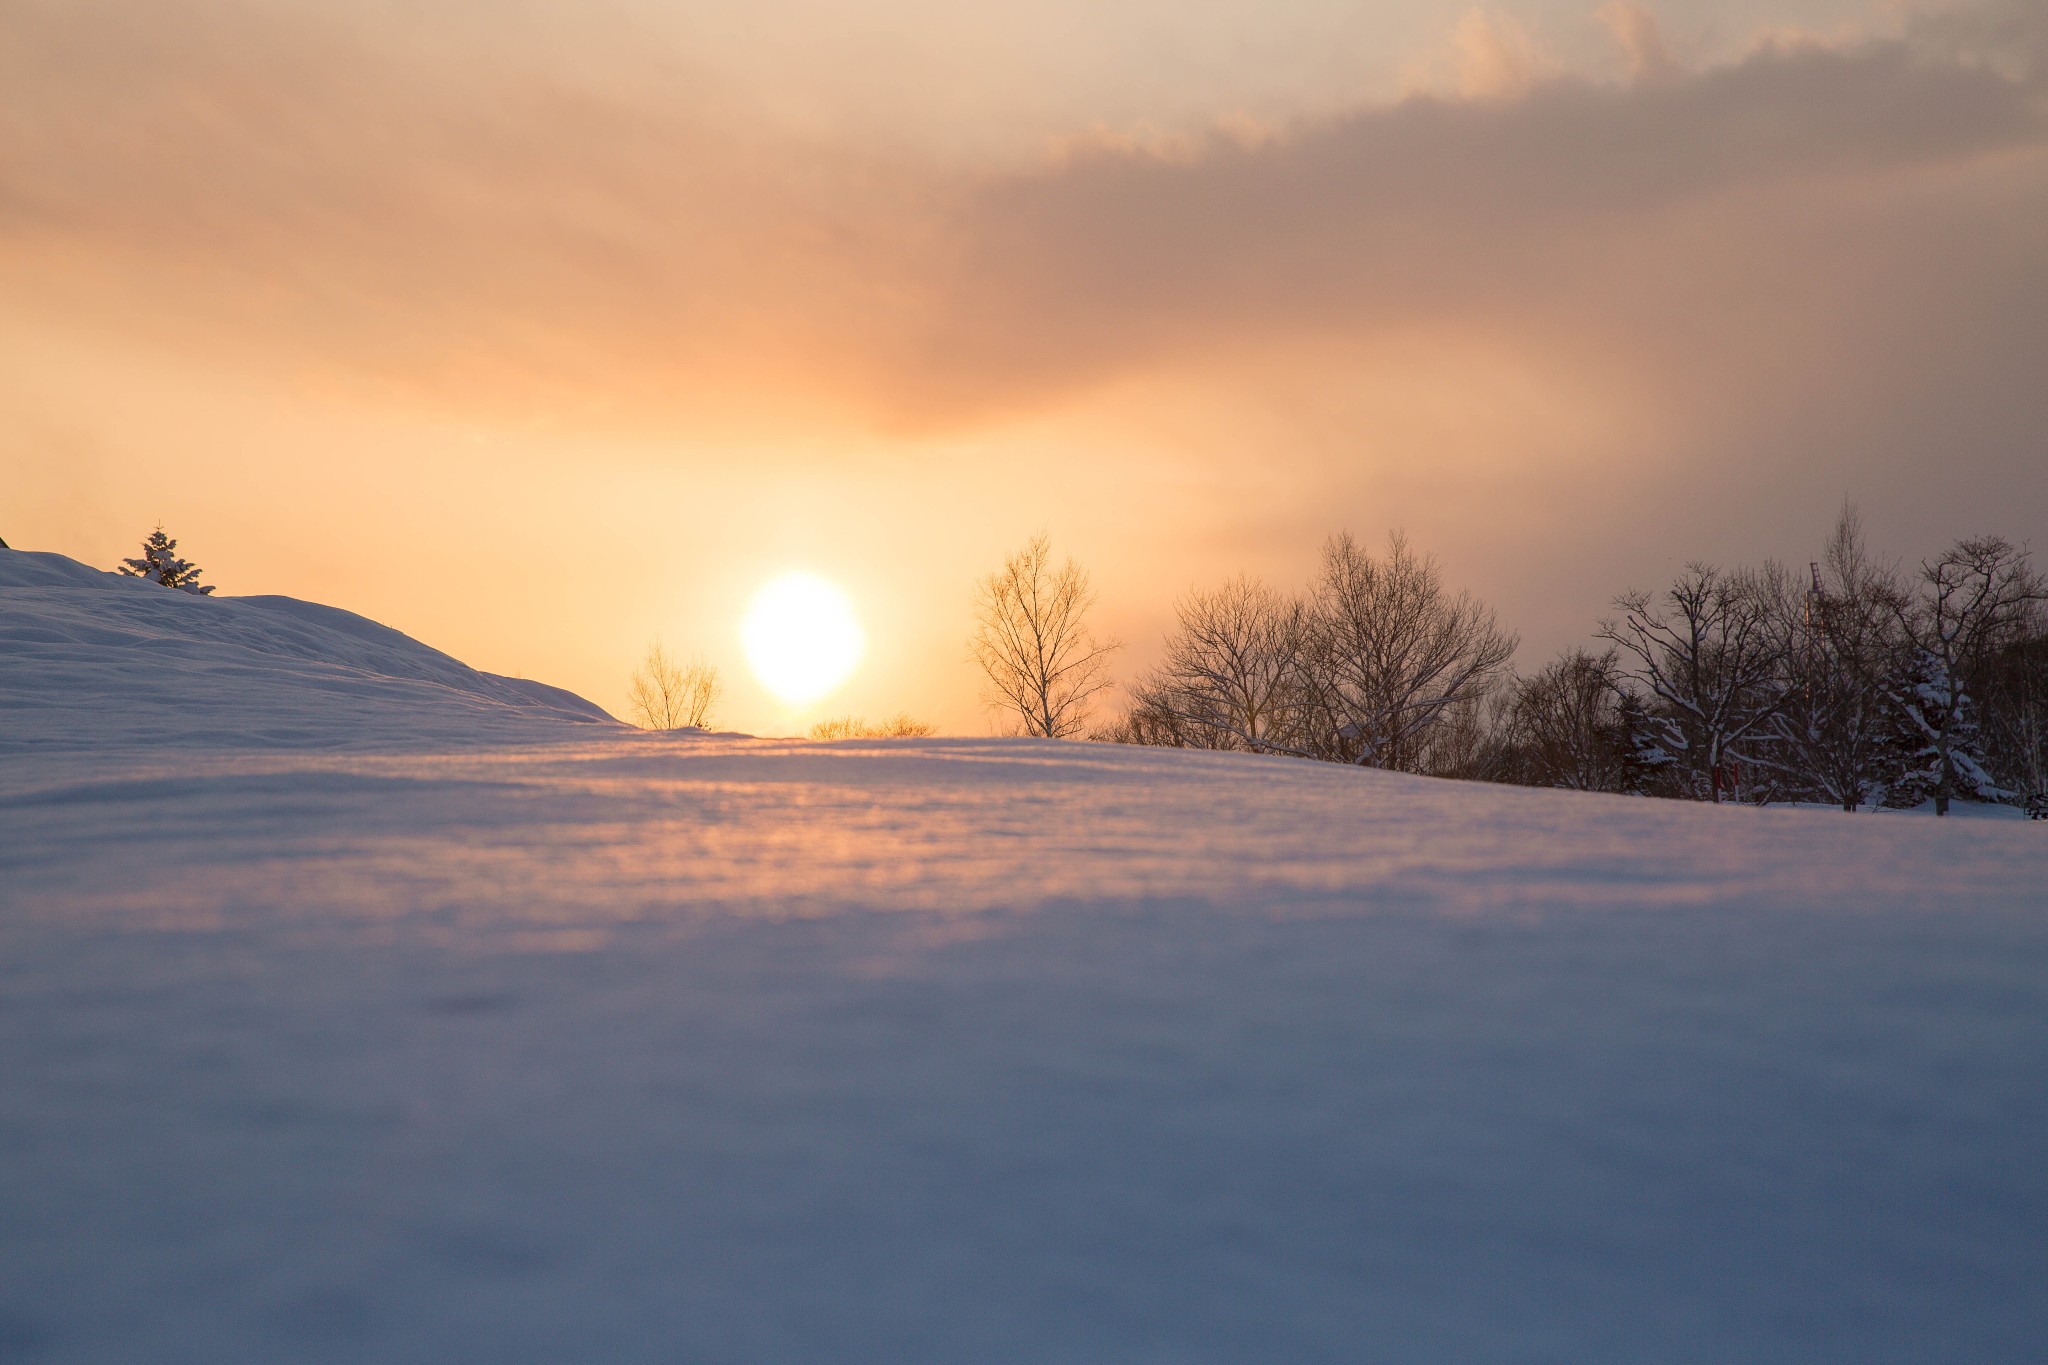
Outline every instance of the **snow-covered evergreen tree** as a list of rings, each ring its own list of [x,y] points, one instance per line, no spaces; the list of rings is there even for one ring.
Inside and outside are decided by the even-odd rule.
[[[1930,772],[1936,814],[1946,815],[1950,799],[1997,787],[1985,774],[1977,737],[1975,709],[1965,694],[1965,684],[1999,648],[2024,637],[2038,605],[2048,600],[2048,583],[2031,569],[2026,551],[1997,536],[1961,540],[1939,559],[1922,564],[1920,593],[1901,609],[1900,622],[1916,653],[1893,694],[1909,736],[1922,731],[1935,750]],[[1968,751],[1957,757],[1964,738],[1948,727],[1968,723]]]
[[[118,571],[124,575],[138,577],[195,595],[210,595],[216,589],[199,581],[201,569],[175,554],[177,542],[167,536],[161,523],[143,543],[141,556],[125,560]]]
[[[1887,805],[1913,807],[1932,797],[1943,815],[1951,799],[1999,801],[2012,794],[2000,788],[1987,771],[1976,707],[1959,680],[1936,653],[1922,650],[1892,682],[1891,694],[1896,706],[1895,754],[1899,767],[1885,798]]]

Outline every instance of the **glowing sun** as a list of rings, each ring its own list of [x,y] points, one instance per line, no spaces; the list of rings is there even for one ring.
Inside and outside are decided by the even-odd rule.
[[[769,581],[752,599],[741,625],[742,644],[751,669],[766,688],[786,704],[798,707],[824,696],[845,681],[860,659],[865,641],[850,600],[835,585],[813,574],[793,571]]]

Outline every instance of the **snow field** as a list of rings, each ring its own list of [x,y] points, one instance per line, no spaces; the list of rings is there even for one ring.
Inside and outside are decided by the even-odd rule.
[[[2037,824],[1724,809],[1440,782],[1281,760],[996,739],[798,743],[630,733],[516,685],[510,693],[404,638],[246,599],[135,600],[84,580],[25,589],[0,551],[0,1301],[0,1361],[1752,1362],[2035,1361],[2048,1315],[2048,841]],[[218,690],[185,717],[122,682],[148,653]]]

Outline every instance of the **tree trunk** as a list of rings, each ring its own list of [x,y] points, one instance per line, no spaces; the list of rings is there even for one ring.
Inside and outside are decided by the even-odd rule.
[[[1943,725],[1942,735],[1936,741],[1939,769],[1934,795],[1936,816],[1947,816],[1949,812],[1951,773],[1947,723]]]

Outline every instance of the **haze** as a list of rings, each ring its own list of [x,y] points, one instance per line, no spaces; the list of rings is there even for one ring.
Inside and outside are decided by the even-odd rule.
[[[1525,663],[1584,638],[1612,593],[1695,559],[1808,558],[1846,494],[1885,549],[1914,558],[1971,531],[2042,543],[2048,477],[2048,12],[2036,3],[1345,5],[1307,0],[1186,4],[703,3],[0,3],[0,537],[110,567],[161,519],[225,593],[284,593],[362,611],[486,669],[546,679],[622,712],[628,671],[652,636],[721,664],[728,726],[772,729],[792,721],[743,666],[737,622],[752,591],[787,569],[826,575],[859,604],[868,662],[824,710],[914,714],[961,732],[986,728],[964,647],[973,580],[1040,528],[1091,568],[1128,675],[1145,664],[1180,592],[1246,570],[1298,582],[1326,532],[1405,530],[1524,635]]]

